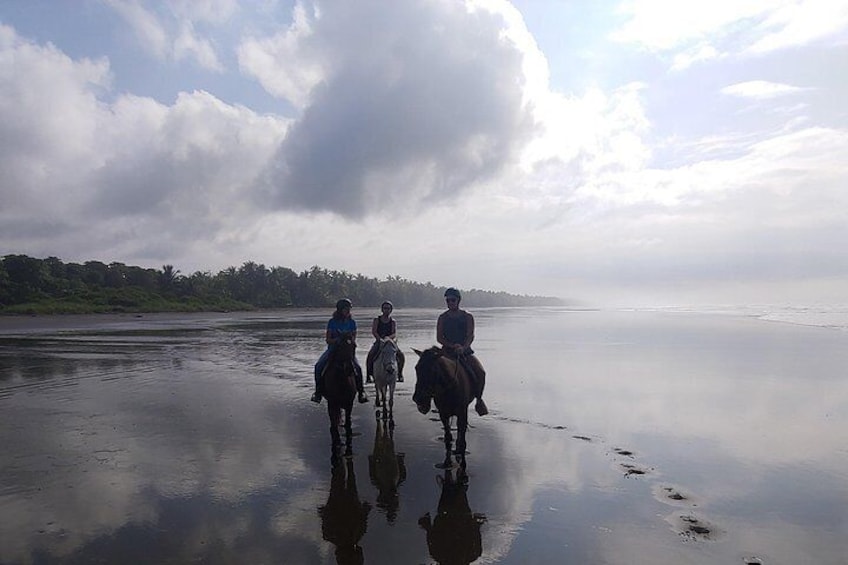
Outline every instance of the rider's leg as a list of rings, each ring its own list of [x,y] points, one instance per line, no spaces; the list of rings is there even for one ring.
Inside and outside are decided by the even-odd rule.
[[[397,382],[404,382],[403,372],[403,368],[405,364],[405,356],[402,351],[398,350],[397,352],[398,370],[398,375]]]
[[[466,356],[468,364],[472,370],[476,386],[476,395],[477,401],[475,405],[475,410],[482,416],[488,413],[488,409],[482,397],[485,386],[486,372],[479,360],[475,355],[471,354]]]
[[[357,359],[354,357],[355,376],[356,386],[358,393],[358,399],[361,404],[369,401],[365,393],[363,381],[362,369]]]
[[[367,355],[366,360],[366,376],[369,383],[373,381],[374,367],[374,363],[378,350],[378,343],[376,340],[372,345]]]
[[[311,398],[312,402],[320,403],[322,398],[323,390],[323,372],[329,357],[329,350],[327,348],[316,363],[314,369],[315,390]]]

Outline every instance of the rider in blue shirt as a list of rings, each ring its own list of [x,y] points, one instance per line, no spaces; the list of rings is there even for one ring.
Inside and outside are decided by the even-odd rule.
[[[314,371],[315,391],[310,399],[314,402],[320,403],[322,398],[322,374],[327,363],[331,351],[342,333],[351,333],[355,344],[357,325],[351,314],[352,303],[349,299],[345,298],[338,301],[332,317],[328,322],[325,335],[325,339],[328,346],[315,365]],[[369,402],[364,390],[361,366],[354,355],[353,359],[355,367],[356,384],[358,392],[358,399],[360,403]]]

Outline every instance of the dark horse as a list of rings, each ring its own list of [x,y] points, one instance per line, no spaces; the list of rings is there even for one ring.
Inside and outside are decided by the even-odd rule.
[[[330,421],[330,430],[333,447],[339,447],[341,443],[339,428],[341,424],[341,413],[343,409],[345,415],[344,424],[348,448],[350,448],[352,434],[351,421],[351,413],[356,392],[355,367],[354,359],[355,351],[355,346],[352,334],[344,332],[332,348],[323,375],[323,394],[327,400],[328,413]]]
[[[444,440],[446,452],[444,466],[451,466],[451,449],[453,438],[450,426],[450,419],[455,415],[457,429],[456,454],[460,465],[465,466],[466,434],[468,423],[468,406],[474,397],[472,382],[466,371],[458,361],[445,355],[440,348],[432,347],[422,352],[412,349],[420,357],[415,367],[416,373],[416,382],[413,400],[422,414],[427,414],[431,407],[431,399],[435,402],[444,430]]]
[[[472,513],[467,496],[468,477],[460,467],[454,476],[452,470],[444,470],[444,476],[436,476],[441,489],[436,516],[432,520],[429,512],[419,519],[418,525],[426,531],[428,549],[431,556],[439,563],[445,565],[467,565],[478,559],[482,554],[482,544],[481,527],[486,521],[484,514]]]
[[[354,460],[350,458],[333,466],[330,493],[326,503],[318,508],[318,512],[321,519],[322,534],[324,539],[334,544],[336,560],[339,565],[360,565],[364,563],[364,554],[359,542],[367,530],[367,518],[372,506],[359,498],[354,470]]]

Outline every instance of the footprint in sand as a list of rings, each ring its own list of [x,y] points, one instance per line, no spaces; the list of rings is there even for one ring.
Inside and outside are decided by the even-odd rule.
[[[712,541],[716,539],[723,533],[715,525],[710,523],[704,519],[691,514],[680,515],[675,513],[668,517],[666,519],[678,533],[682,537],[688,540]]]

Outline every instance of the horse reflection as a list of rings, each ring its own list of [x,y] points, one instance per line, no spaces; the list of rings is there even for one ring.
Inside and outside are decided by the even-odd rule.
[[[318,512],[321,519],[323,539],[334,544],[336,561],[340,565],[360,565],[364,563],[364,554],[359,542],[367,530],[367,518],[371,508],[370,503],[359,500],[352,458],[348,458],[345,462],[333,466],[330,493],[326,504],[318,508]]]
[[[385,512],[389,523],[393,523],[397,516],[399,505],[399,488],[406,478],[405,453],[396,453],[393,436],[393,428],[385,422],[378,420],[376,428],[373,452],[369,457],[369,472],[371,483],[378,489],[377,502],[377,507]]]
[[[454,477],[453,470],[444,470],[444,476],[436,476],[441,488],[437,516],[432,520],[429,512],[419,520],[419,525],[426,531],[427,543],[430,554],[440,565],[467,565],[478,559],[482,554],[482,545],[481,526],[486,520],[485,515],[472,513],[467,497],[468,477],[461,467]]]

